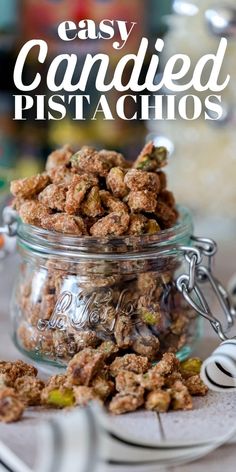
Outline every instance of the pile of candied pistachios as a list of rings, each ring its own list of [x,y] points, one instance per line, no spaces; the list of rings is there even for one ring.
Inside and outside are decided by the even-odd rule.
[[[53,376],[45,383],[37,377],[37,368],[20,361],[12,362],[0,361],[0,421],[8,423],[19,420],[27,407],[34,406],[57,408],[69,408],[86,406],[89,402],[94,401],[106,406],[112,414],[121,414],[134,411],[142,407],[148,410],[162,413],[171,410],[189,410],[193,408],[192,396],[196,395],[205,396],[208,390],[202,381],[199,374],[201,365],[200,359],[194,358],[180,363],[173,353],[166,353],[156,365],[151,365],[147,357],[130,354],[121,357],[117,355],[116,346],[110,342],[105,342],[96,349],[87,348],[76,354],[69,363],[65,373]]]
[[[161,170],[167,163],[167,150],[162,147],[155,147],[151,141],[144,148],[133,164],[129,162],[120,154],[114,151],[104,150],[99,151],[87,146],[82,147],[78,152],[74,153],[68,145],[52,153],[47,160],[45,172],[32,177],[11,182],[11,191],[15,198],[13,205],[25,223],[51,231],[80,236],[90,236],[97,237],[130,235],[155,234],[162,230],[172,227],[176,222],[178,217],[173,194],[166,189],[167,181],[165,173]]]

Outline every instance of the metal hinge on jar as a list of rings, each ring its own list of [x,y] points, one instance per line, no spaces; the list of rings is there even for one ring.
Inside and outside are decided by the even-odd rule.
[[[192,237],[193,246],[180,248],[184,253],[185,258],[188,264],[188,273],[180,275],[176,281],[177,289],[181,292],[185,299],[194,309],[197,313],[205,318],[209,321],[221,340],[223,341],[230,339],[227,334],[234,324],[236,312],[231,302],[228,292],[217,279],[213,274],[212,267],[213,259],[217,251],[217,244],[211,239]],[[221,322],[213,313],[200,287],[200,285],[207,282],[209,283],[221,307],[226,319],[226,325],[224,328]]]

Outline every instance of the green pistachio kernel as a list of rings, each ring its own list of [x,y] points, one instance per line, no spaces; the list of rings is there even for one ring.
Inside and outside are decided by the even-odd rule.
[[[75,404],[75,400],[74,395],[72,390],[68,389],[63,390],[55,389],[49,393],[47,403],[56,407],[62,408],[66,407],[70,407],[74,405]]]
[[[158,313],[151,312],[149,311],[141,310],[141,315],[142,319],[145,323],[149,325],[153,325],[157,324],[160,320],[160,314]]]
[[[139,170],[143,170],[148,171],[150,169],[151,161],[150,156],[143,156],[139,161],[137,164],[136,168]]]
[[[181,365],[180,370],[183,377],[190,377],[196,375],[200,373],[202,363],[201,359],[197,358],[190,358],[182,362]]]

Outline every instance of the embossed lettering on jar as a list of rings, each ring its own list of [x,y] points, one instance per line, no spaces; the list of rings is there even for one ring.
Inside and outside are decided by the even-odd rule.
[[[187,210],[181,208],[179,223],[174,227],[154,235],[99,239],[91,237],[71,237],[19,223],[18,234],[18,246],[21,258],[20,270],[12,301],[12,311],[14,326],[14,338],[18,347],[31,358],[63,367],[77,352],[86,347],[97,347],[104,341],[111,341],[110,348],[121,355],[127,353],[134,353],[146,356],[152,362],[156,362],[165,351],[176,352],[181,360],[189,354],[198,335],[198,320],[194,311],[188,306],[175,286],[176,277],[185,271],[185,262],[183,253],[178,247],[189,245],[192,232],[191,216]]]

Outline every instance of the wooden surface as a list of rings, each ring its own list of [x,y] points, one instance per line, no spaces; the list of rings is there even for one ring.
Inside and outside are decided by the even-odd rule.
[[[141,411],[137,413],[122,416],[115,419],[122,429],[142,437],[148,440],[150,438],[157,441],[165,439],[169,441],[186,441],[186,437],[191,442],[199,439],[216,438],[223,433],[236,428],[236,393],[222,394],[210,393],[206,399],[195,399],[195,409],[191,412],[175,412],[162,415]],[[10,425],[0,424],[0,440],[4,441],[15,452],[32,468],[37,449],[35,440],[38,423],[43,417],[54,415],[63,415],[63,412],[50,412],[40,413],[32,408],[25,416],[22,422]],[[16,258],[10,257],[0,275],[0,359],[15,359],[21,357],[13,345],[10,338],[9,301],[17,265]],[[235,470],[236,456],[236,444],[227,444],[205,457],[193,463],[178,467],[162,469],[168,472],[223,472],[230,472]],[[236,255],[236,242],[222,244],[218,259],[217,270],[219,276],[224,283],[236,270],[235,253]],[[203,357],[207,356],[218,345],[218,340],[206,323],[204,329],[204,338],[198,346],[197,353]],[[123,469],[116,468],[115,472],[127,472]],[[136,472],[137,470],[129,468],[129,472]],[[145,469],[139,468],[139,472],[145,472]]]

